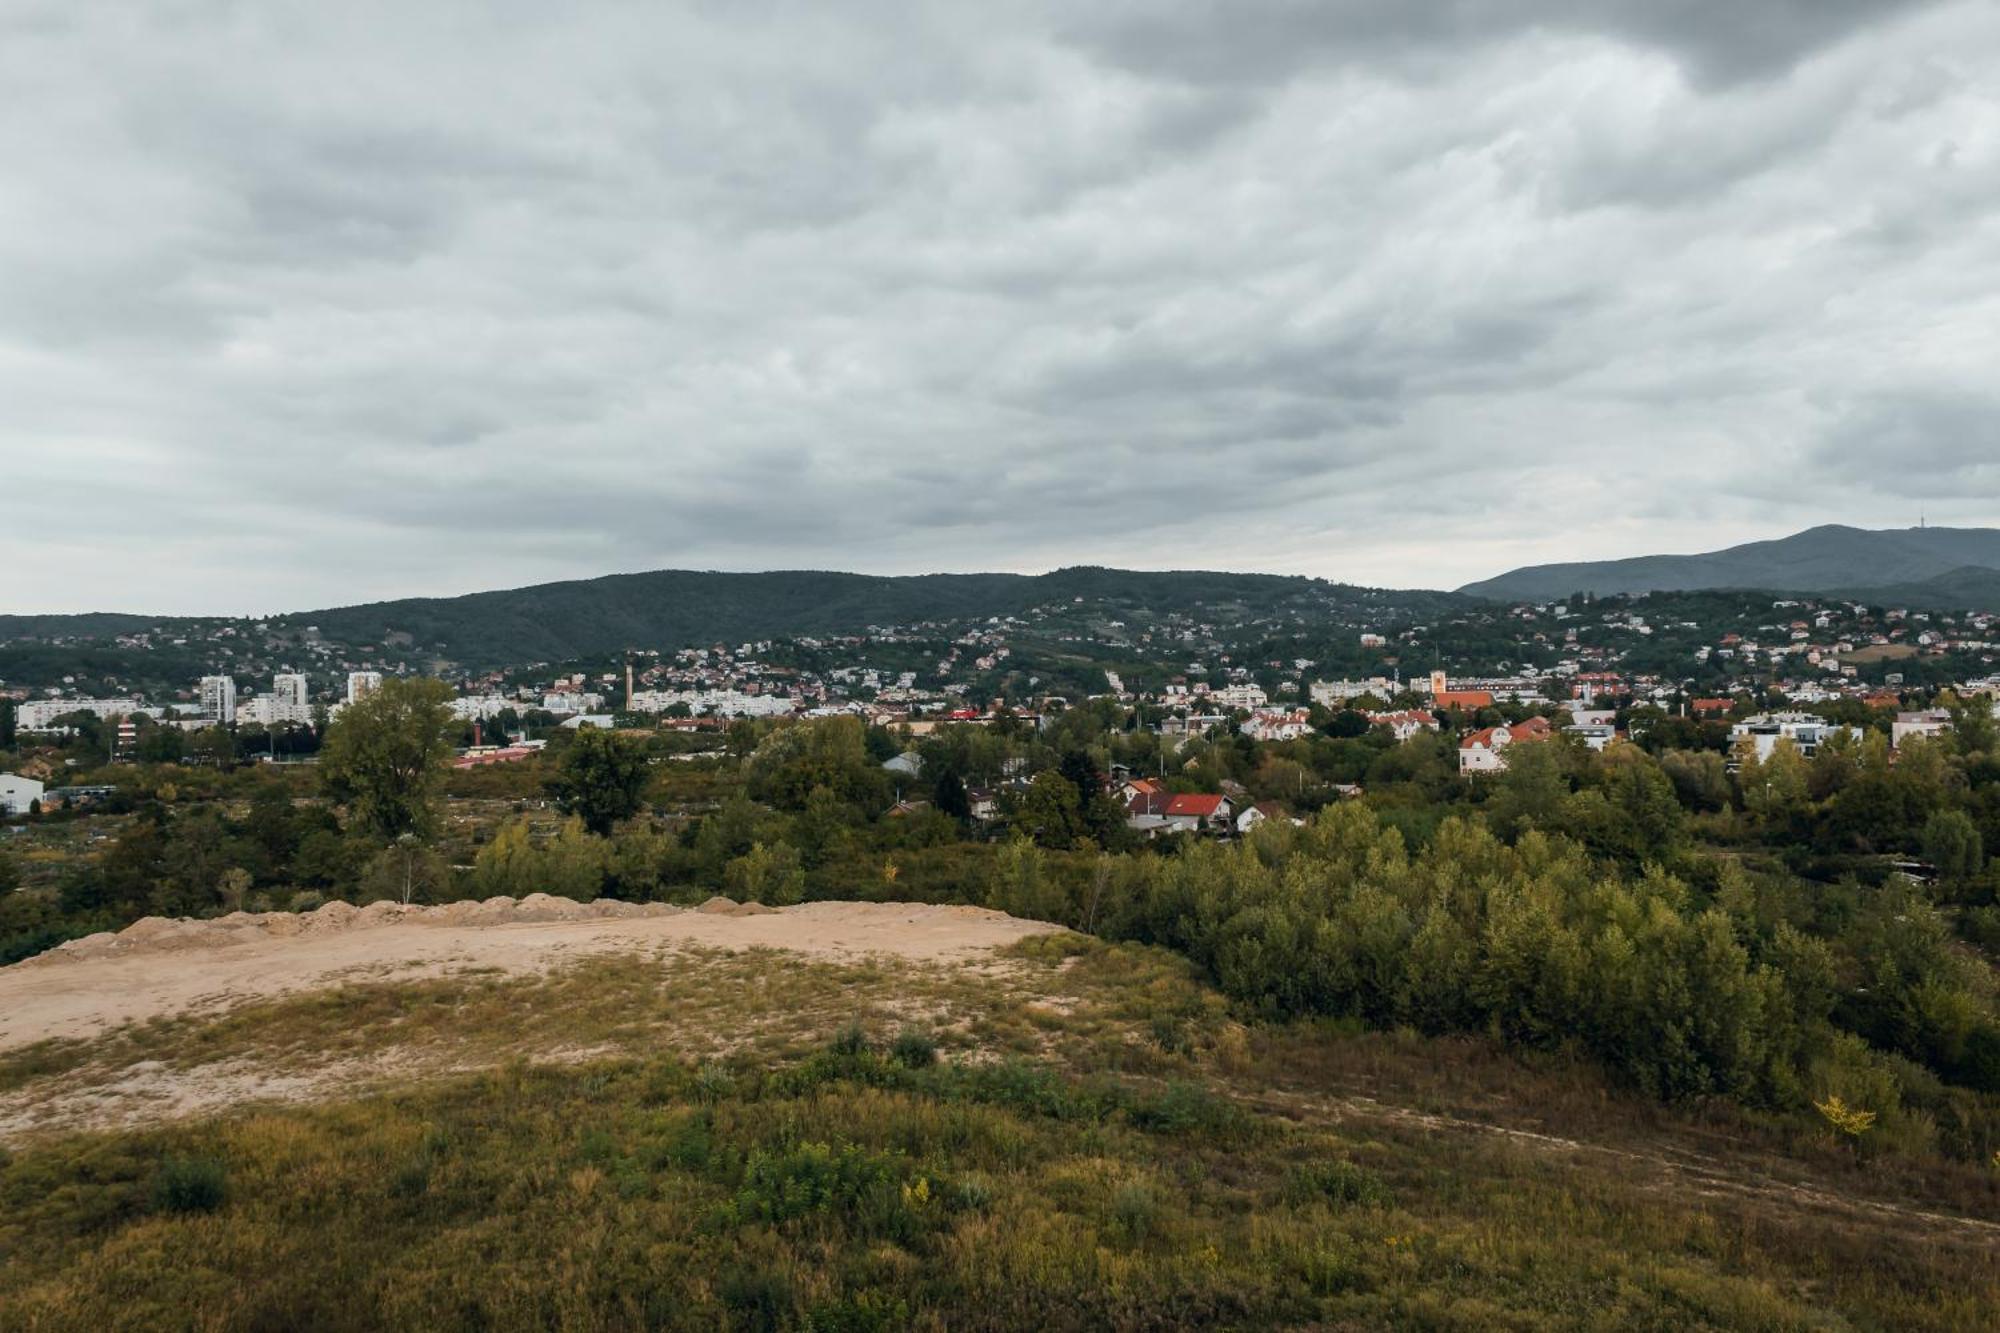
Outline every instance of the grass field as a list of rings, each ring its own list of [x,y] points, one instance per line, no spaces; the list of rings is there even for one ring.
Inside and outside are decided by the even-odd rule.
[[[407,986],[372,983],[0,1057],[0,1102],[42,1123],[14,1135],[0,1162],[0,1328],[1044,1328],[1988,1328],[2000,1303],[2000,1177],[1969,1165],[1872,1159],[1727,1109],[1670,1110],[1620,1093],[1579,1063],[1517,1060],[1488,1044],[1310,1026],[1245,1027],[1171,955],[1056,936],[1027,941],[988,967],[810,963],[772,953],[597,959],[538,980],[464,974]],[[248,1069],[273,1080],[267,1098],[171,1120],[120,1103],[91,1112],[93,1088]]]

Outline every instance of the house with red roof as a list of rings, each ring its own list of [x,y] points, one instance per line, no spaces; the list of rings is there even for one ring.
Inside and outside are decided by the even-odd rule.
[[[1184,794],[1168,796],[1161,813],[1163,821],[1162,830],[1168,832],[1226,832],[1232,825],[1234,809],[1228,797],[1220,794]]]
[[[1507,765],[1506,749],[1513,744],[1543,742],[1554,736],[1554,729],[1546,718],[1534,717],[1513,725],[1488,728],[1469,733],[1461,739],[1459,753],[1461,774],[1501,772]]]
[[[1438,731],[1440,726],[1435,714],[1423,710],[1414,709],[1405,711],[1363,713],[1370,726],[1386,726],[1398,742],[1405,742],[1424,731]]]

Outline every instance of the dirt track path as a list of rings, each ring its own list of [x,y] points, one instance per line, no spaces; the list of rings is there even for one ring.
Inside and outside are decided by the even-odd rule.
[[[1455,1134],[1492,1136],[1545,1154],[1610,1158],[1655,1175],[1657,1179],[1687,1193],[1771,1204],[1787,1212],[1809,1210],[1904,1224],[1918,1231],[1947,1233],[1982,1244],[2000,1245],[2000,1222],[1961,1214],[1941,1213],[1875,1199],[1847,1195],[1754,1172],[1741,1165],[1730,1167],[1711,1165],[1689,1152],[1636,1150],[1583,1141],[1476,1120],[1387,1104],[1363,1095],[1328,1096],[1272,1090],[1250,1100],[1258,1109],[1292,1119],[1320,1116],[1335,1121],[1355,1119],[1395,1123]]]

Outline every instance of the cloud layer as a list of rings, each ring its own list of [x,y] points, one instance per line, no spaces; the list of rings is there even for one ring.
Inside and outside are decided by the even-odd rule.
[[[16,1],[0,24],[0,462],[0,610],[272,610],[647,568],[1037,569],[1073,562],[1270,569],[1397,585],[1451,585],[1519,563],[1715,546],[1815,523],[2000,522],[2000,12],[1987,3],[1665,0],[1275,0],[1019,5],[226,3],[96,6]]]

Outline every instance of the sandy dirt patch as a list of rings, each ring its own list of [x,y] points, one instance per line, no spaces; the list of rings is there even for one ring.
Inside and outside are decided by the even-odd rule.
[[[192,1013],[215,1013],[238,1004],[354,981],[413,980],[478,969],[516,975],[542,973],[589,956],[620,952],[656,953],[691,946],[732,950],[767,948],[824,958],[883,956],[918,962],[972,961],[1021,938],[1059,928],[980,908],[899,903],[826,902],[776,909],[715,899],[695,909],[602,902],[585,905],[539,895],[421,908],[378,903],[361,910],[339,902],[306,914],[239,914],[211,921],[142,920],[121,932],[75,941],[0,971],[0,1051],[44,1040],[88,1038],[128,1023]]]

